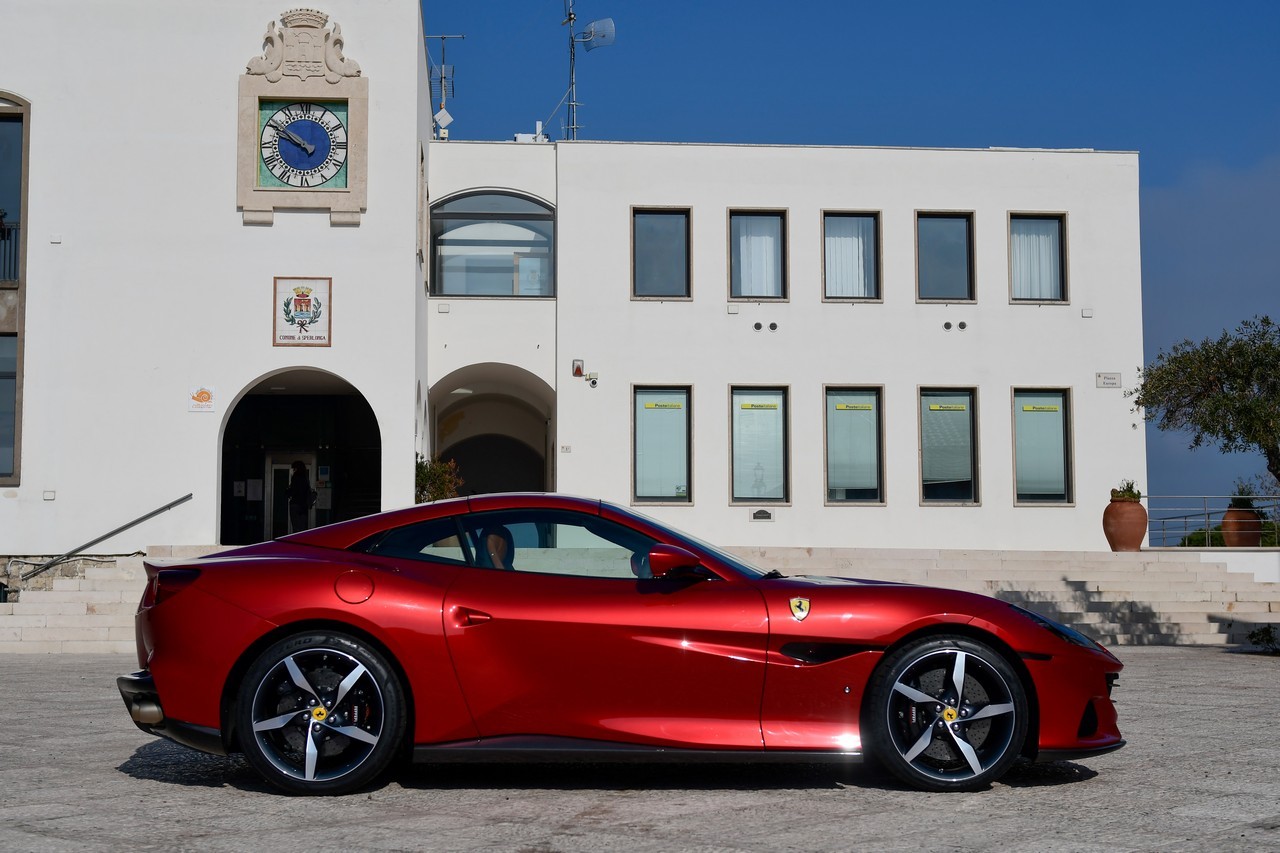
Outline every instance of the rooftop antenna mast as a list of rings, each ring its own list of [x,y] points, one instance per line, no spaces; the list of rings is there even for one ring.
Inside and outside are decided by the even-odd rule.
[[[453,119],[446,109],[447,97],[454,94],[454,67],[445,63],[447,39],[465,39],[465,35],[429,35],[424,37],[424,41],[439,38],[441,59],[439,66],[433,65],[430,70],[431,97],[439,104],[437,112],[433,115],[434,133],[436,139],[448,140],[447,128]]]
[[[576,53],[576,45],[581,43],[588,52],[596,48],[613,44],[615,40],[615,26],[612,17],[591,22],[580,35],[575,35],[574,28],[576,17],[573,8],[575,0],[564,0],[566,17],[562,24],[569,26],[569,50],[570,84],[568,98],[568,127],[569,139],[576,140],[579,127],[577,120],[576,75],[575,71]]]

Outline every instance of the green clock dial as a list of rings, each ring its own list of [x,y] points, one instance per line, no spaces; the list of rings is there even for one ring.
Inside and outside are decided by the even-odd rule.
[[[263,187],[306,189],[341,189],[346,187],[346,169],[348,144],[346,104],[337,102],[294,102],[262,101],[259,110],[260,134],[260,152],[259,185]]]

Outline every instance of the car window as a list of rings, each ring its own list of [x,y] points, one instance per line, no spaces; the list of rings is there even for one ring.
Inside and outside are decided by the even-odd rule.
[[[638,577],[648,577],[647,553],[656,540],[635,530],[590,514],[560,510],[534,510],[530,509],[477,513],[464,517],[463,522],[467,543],[473,550],[477,568],[634,580]]]
[[[368,540],[356,548],[375,555],[461,565],[468,565],[468,559],[460,537],[456,518],[451,516],[396,528]]]

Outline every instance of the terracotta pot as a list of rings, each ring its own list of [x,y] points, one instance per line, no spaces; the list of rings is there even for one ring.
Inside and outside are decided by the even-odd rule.
[[[1255,548],[1260,546],[1262,527],[1262,520],[1257,511],[1249,509],[1229,508],[1224,514],[1221,527],[1224,545],[1228,547],[1248,547]]]
[[[1147,532],[1147,512],[1140,502],[1131,500],[1113,499],[1104,511],[1103,520],[1103,530],[1112,551],[1139,551],[1143,540]]]

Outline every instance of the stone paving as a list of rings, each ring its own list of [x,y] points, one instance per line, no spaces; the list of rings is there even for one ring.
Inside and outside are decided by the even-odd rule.
[[[295,798],[272,793],[238,758],[208,757],[144,734],[132,725],[114,687],[114,675],[134,668],[126,655],[0,655],[0,785],[0,849],[7,851],[241,850],[650,851],[1004,850],[1008,851],[1280,851],[1280,659],[1202,647],[1139,647],[1120,650],[1127,665],[1115,693],[1128,746],[1116,753],[1078,762],[1019,766],[992,789],[970,794],[930,794],[907,790],[870,766],[704,767],[536,766],[406,767],[376,789],[340,798]]]

